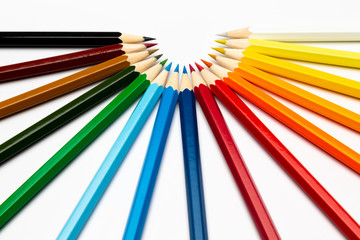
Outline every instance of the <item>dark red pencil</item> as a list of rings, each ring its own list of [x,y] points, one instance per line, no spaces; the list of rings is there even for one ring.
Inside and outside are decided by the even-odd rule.
[[[8,81],[28,77],[41,75],[43,74],[55,72],[63,70],[86,66],[99,63],[119,56],[128,53],[136,52],[157,45],[153,43],[146,44],[116,44],[108,46],[95,48],[83,51],[46,58],[14,64],[0,67],[0,82]]]
[[[226,84],[221,78],[227,77],[228,70],[215,64],[202,60],[218,77],[210,72],[206,69],[202,70],[201,73],[211,90],[238,119],[242,124],[260,143],[271,155],[277,162],[289,175],[333,222],[349,239],[360,239],[360,228],[358,224],[326,190],[307,170],[258,118],[246,105]]]
[[[280,239],[280,238],[269,214],[246,166],[238,150],[220,110],[213,95],[200,75],[194,71],[193,67],[190,65],[191,74],[193,82],[195,96],[198,100],[221,150],[231,171],[235,181],[242,195],[260,235],[262,239]],[[196,63],[197,66],[200,72],[203,68]]]

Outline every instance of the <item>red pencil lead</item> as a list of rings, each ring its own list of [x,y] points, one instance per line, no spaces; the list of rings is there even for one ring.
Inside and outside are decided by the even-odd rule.
[[[192,72],[196,70],[191,66],[193,65],[189,64],[190,72]]]
[[[154,46],[158,44],[156,43],[145,43],[144,45],[147,47],[145,48],[149,48]]]
[[[201,60],[209,69],[213,64],[209,62],[202,59]]]
[[[204,69],[202,66],[195,62],[195,64],[200,72]]]

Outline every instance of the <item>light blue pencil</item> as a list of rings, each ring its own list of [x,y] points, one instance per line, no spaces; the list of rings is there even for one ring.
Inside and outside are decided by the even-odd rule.
[[[153,109],[161,95],[169,72],[171,67],[171,63],[159,74],[163,65],[165,64],[166,60],[165,60],[146,71],[147,79],[152,82],[143,95],[117,139],[85,192],[68,220],[57,239],[75,239],[78,235],[88,219],[118,169]]]
[[[128,240],[140,239],[141,237],[152,196],[163,153],[166,143],[168,134],[171,124],[178,97],[178,90],[179,64],[175,69],[174,73],[170,78],[163,92],[153,129],[146,155],[134,198],[124,234],[123,239]]]

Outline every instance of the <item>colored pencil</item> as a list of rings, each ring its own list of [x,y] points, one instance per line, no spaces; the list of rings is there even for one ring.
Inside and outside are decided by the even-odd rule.
[[[322,48],[318,47],[272,41],[257,39],[227,39],[222,40],[216,40],[216,42],[226,45],[233,48],[245,49],[253,51],[259,53],[275,57],[297,60],[312,62],[356,68],[360,68],[360,52],[355,52],[332,49]]]
[[[191,74],[193,82],[195,96],[199,102],[201,107],[210,126],[221,150],[237,185],[242,195],[255,224],[262,239],[281,239],[263,202],[254,182],[240,154],[219,108],[212,93],[200,75],[191,67]],[[201,73],[203,69],[200,65],[196,64]]]
[[[5,162],[13,156],[17,154],[67,123],[78,116],[122,89],[132,82],[143,70],[150,67],[154,62],[162,56],[160,55],[153,57],[137,63],[114,75],[108,79],[86,92],[67,104],[32,125],[0,145],[0,163]]]
[[[145,158],[143,166],[129,215],[123,237],[123,240],[133,240],[141,238],[153,192],[155,185],[163,153],[166,143],[172,120],[178,97],[178,74],[179,66],[178,64],[174,72],[170,77],[162,95],[156,118],[154,124],[152,133]]]
[[[218,68],[209,68],[220,77],[208,73],[204,74],[204,78],[212,91],[234,115],[242,124],[257,140],[289,175],[303,190],[318,206],[339,229],[350,239],[360,238],[360,227],[356,222],[342,207],[307,170],[275,136],[232,90],[220,79],[228,76],[220,76],[224,73]]]
[[[226,48],[212,47],[212,49],[217,51],[223,54],[232,59],[239,60],[243,57],[244,57],[243,52],[246,51],[242,49],[230,48]]]
[[[89,144],[135,101],[146,89],[149,86],[150,82],[147,78],[147,74],[145,73],[140,75],[128,86],[119,94],[89,122],[71,139],[56,153],[10,196],[0,205],[0,228],[8,221],[22,208],[42,189],[86,147]]]
[[[314,112],[330,119],[356,131],[360,132],[360,115],[307,91],[300,88],[277,77],[260,70],[244,63],[238,63],[238,68],[235,68],[235,72],[239,73],[244,78],[248,81],[258,86],[293,102]],[[227,77],[228,72],[232,72],[229,70],[221,67],[215,64],[203,61],[210,69],[217,69],[222,73],[222,77]]]
[[[117,32],[0,32],[0,47],[95,47],[115,44],[120,43],[136,43],[146,41],[154,40],[154,38],[138,36],[134,35]]]
[[[3,66],[0,67],[0,82],[7,81],[29,77],[38,76],[44,74],[51,73],[64,70],[77,68],[99,63],[122,55],[128,53],[137,52],[156,45],[155,43],[148,43],[146,44],[116,44],[72,53],[61,55],[19,63]]]
[[[180,88],[179,99],[180,118],[181,122],[182,142],[186,185],[187,197],[188,218],[190,234],[190,239],[194,240],[201,239],[208,239],[207,225],[204,196],[203,183],[201,165],[198,132],[196,110],[195,97],[190,80],[184,65]]]
[[[324,131],[282,104],[260,89],[242,78],[240,74],[235,72],[231,72],[228,74],[229,78],[224,78],[225,83],[244,97],[287,126],[329,154],[357,172],[360,173],[360,154],[350,148]]]
[[[352,31],[345,31],[342,29],[336,29],[336,32],[332,29],[326,29],[322,28],[314,29],[298,29],[294,28],[290,29],[273,28],[272,27],[270,31],[269,28],[253,27],[247,27],[222,33],[216,35],[231,38],[239,38],[262,39],[275,41],[292,42],[333,42],[360,41],[360,32]]]
[[[15,113],[21,111],[39,104],[59,96],[95,82],[114,74],[139,61],[145,58],[157,50],[149,50],[141,52],[126,54],[91,67],[71,75],[37,88],[0,102],[0,119]]]
[[[171,62],[152,82],[143,95],[114,144],[83,195],[67,222],[58,237],[57,240],[66,239],[75,239],[78,235],[98,203],[124,159],[149,116],[155,106],[163,91],[164,85],[171,67]]]
[[[260,54],[250,51],[242,51],[242,57],[238,59],[247,64],[268,72],[284,77],[333,91],[353,97],[360,98],[360,82],[335,75],[297,64],[289,62],[284,60],[271,57]],[[237,67],[239,62],[235,60],[224,57],[211,54],[210,56],[217,60],[222,65],[232,70]]]

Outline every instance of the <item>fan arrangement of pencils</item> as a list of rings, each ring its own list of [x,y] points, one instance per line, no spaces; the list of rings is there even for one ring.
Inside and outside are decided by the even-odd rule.
[[[287,61],[287,59],[356,68],[360,68],[360,53],[308,46],[295,42],[340,41],[360,41],[360,32],[300,32],[294,33],[258,31],[251,28],[244,28],[220,34],[224,39],[215,41],[228,47],[223,48],[213,47],[220,55],[209,54],[217,63],[201,60],[207,68],[195,63],[197,70],[190,64],[188,69],[184,65],[182,72],[178,64],[171,74],[172,63],[160,59],[162,55],[150,56],[159,49],[149,49],[157,43],[141,43],[155,39],[116,32],[0,32],[0,47],[94,47],[92,49],[0,67],[0,83],[86,66],[87,68],[71,75],[0,102],[0,120],[95,82],[100,82],[96,86],[1,144],[0,149],[0,163],[10,160],[14,156],[63,126],[104,100],[116,95],[110,102],[27,180],[0,205],[0,230],[9,221],[99,135],[132,104],[140,98],[133,112],[59,234],[57,239],[75,239],[80,233],[121,165],[158,101],[160,102],[146,154],[124,233],[123,239],[140,239],[143,231],[177,102],[179,103],[190,235],[190,239],[208,239],[207,226],[195,101],[198,101],[254,222],[261,239],[277,239],[281,238],[251,175],[238,149],[215,98],[222,102],[239,121],[284,170],[348,239],[360,239],[360,226],[277,138],[237,95],[240,95],[307,140],[356,172],[360,174],[360,154],[287,107],[268,94],[263,89],[355,131],[360,132],[360,115],[279,78],[283,77],[360,99],[360,82]]]

